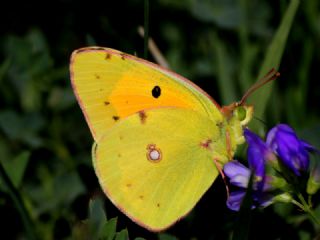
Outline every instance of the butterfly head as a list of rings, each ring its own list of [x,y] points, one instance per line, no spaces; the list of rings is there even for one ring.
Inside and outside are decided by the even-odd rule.
[[[235,145],[240,144],[244,142],[243,127],[247,125],[252,118],[253,114],[253,106],[246,104],[247,98],[256,90],[267,83],[274,80],[281,74],[274,69],[272,69],[265,77],[261,79],[257,82],[250,88],[247,91],[243,96],[241,100],[238,102],[233,103],[227,106],[222,107],[222,111],[227,121],[230,128],[230,133]]]
[[[250,120],[252,119],[253,111],[253,106],[251,105],[241,104],[240,102],[236,102],[222,108],[222,112],[228,121],[237,121],[239,122],[241,126],[243,126],[247,125]]]
[[[253,106],[251,105],[238,105],[240,106],[235,106],[235,108],[233,110],[233,116],[239,121],[241,126],[243,126],[247,125],[252,118],[253,114]]]
[[[227,122],[230,140],[231,142],[231,148],[232,152],[235,152],[236,146],[240,144],[244,143],[245,140],[243,134],[243,127],[244,127],[249,123],[252,118],[253,114],[253,106],[244,104],[240,104],[240,102],[236,102],[222,108],[222,112]]]

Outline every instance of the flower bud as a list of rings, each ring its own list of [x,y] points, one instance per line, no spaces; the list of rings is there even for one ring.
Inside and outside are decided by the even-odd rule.
[[[312,168],[310,176],[307,183],[307,192],[309,195],[313,195],[314,194],[319,190],[320,186],[320,165],[319,161],[317,162],[316,162],[313,168]],[[317,160],[319,160],[318,158]]]
[[[287,193],[284,193],[277,195],[272,199],[274,203],[275,202],[290,203],[292,202],[293,198],[290,194],[286,192]]]
[[[275,176],[276,175],[268,175],[268,177],[266,181],[266,185],[268,185],[272,187],[269,189],[280,189],[284,191],[287,191],[288,189],[288,184],[286,180],[284,178]]]
[[[308,149],[305,142],[299,139],[295,133],[292,128],[284,124],[280,124],[270,130],[267,136],[266,141],[267,145],[277,154],[284,165],[294,172],[295,175],[300,176],[302,172],[307,170],[309,166],[309,160]]]

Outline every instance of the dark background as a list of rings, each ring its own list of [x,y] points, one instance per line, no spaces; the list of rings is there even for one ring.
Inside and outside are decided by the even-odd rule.
[[[42,239],[75,239],[88,215],[89,199],[103,199],[108,219],[118,216],[117,232],[126,227],[132,240],[136,237],[152,239],[159,237],[139,227],[124,216],[102,194],[91,164],[91,150],[92,138],[71,89],[68,69],[70,54],[77,48],[93,45],[113,48],[143,57],[143,39],[137,34],[137,27],[144,23],[144,2],[140,0],[116,1],[9,1],[3,6],[0,16],[0,160],[11,177],[16,179],[16,185],[30,215],[37,235]],[[196,0],[179,1],[171,0],[150,1],[150,34],[168,61],[172,70],[192,80],[210,94],[219,103],[226,104],[240,99],[250,83],[255,81],[270,42],[290,2],[285,0],[276,1]],[[281,75],[274,85],[261,129],[267,129],[280,122],[286,122],[296,129],[300,136],[319,146],[319,124],[320,8],[318,0],[308,0],[300,3],[288,38],[279,70]],[[223,181],[219,178],[188,216],[166,232],[181,239],[229,239],[238,215],[225,207],[226,194]],[[314,226],[299,210],[288,204],[276,204],[263,210],[254,210],[250,227],[250,239],[310,239],[315,236]],[[21,217],[5,186],[0,182],[0,239],[22,239],[26,236]],[[231,91],[220,91],[227,78]],[[154,60],[149,54],[149,61]],[[247,81],[240,81],[244,76]]]

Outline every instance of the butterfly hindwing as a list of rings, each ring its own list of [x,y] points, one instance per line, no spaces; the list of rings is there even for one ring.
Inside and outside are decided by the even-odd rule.
[[[227,162],[227,154],[225,134],[222,129],[208,118],[191,109],[170,107],[172,108],[160,108],[141,111],[123,119],[107,131],[96,144],[93,149],[94,167],[103,190],[115,205],[131,218],[139,224],[152,230],[160,230],[166,228],[185,215],[191,210],[218,175],[218,171],[214,159],[221,162]]]

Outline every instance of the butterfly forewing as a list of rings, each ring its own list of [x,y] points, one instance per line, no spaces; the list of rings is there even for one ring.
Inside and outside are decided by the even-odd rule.
[[[95,48],[92,47],[78,50],[74,52],[71,58],[71,63],[70,67],[72,83],[75,93],[80,104],[95,140],[97,140],[113,125],[123,118],[139,111],[154,108],[167,106],[180,107],[194,110],[202,114],[206,115],[211,119],[219,121],[223,118],[218,105],[213,102],[203,91],[185,79],[175,74],[156,65],[126,54],[111,49]]]

